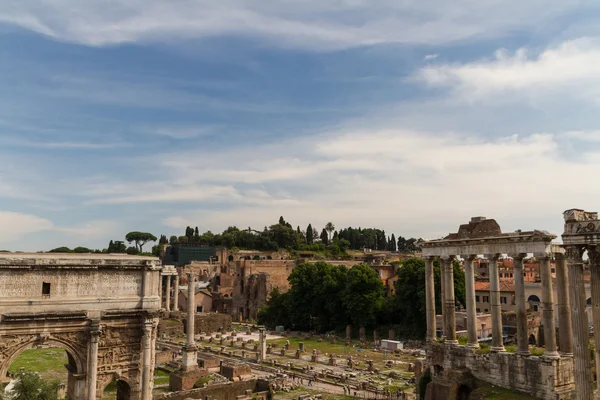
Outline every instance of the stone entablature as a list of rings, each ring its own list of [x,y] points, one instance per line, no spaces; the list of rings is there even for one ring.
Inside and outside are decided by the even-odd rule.
[[[119,380],[122,391],[118,393],[117,398],[133,400],[150,400],[152,396],[154,362],[159,308],[159,279],[160,263],[157,258],[98,254],[45,254],[5,253],[0,255],[0,379],[5,379],[7,370],[14,359],[25,349],[47,343],[58,345],[66,350],[69,358],[67,398],[75,400],[99,400],[105,386],[115,379]]]
[[[427,363],[436,371],[441,371],[440,366],[445,371],[468,369],[476,378],[495,385],[524,393],[536,398],[547,400],[571,400],[574,388],[573,373],[573,359],[569,357],[556,360],[550,360],[543,357],[526,356],[505,352],[483,354],[479,355],[472,349],[462,346],[447,346],[437,343],[429,343],[427,351]]]

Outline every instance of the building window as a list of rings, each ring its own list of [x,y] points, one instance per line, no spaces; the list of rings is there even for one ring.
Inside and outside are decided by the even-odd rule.
[[[538,305],[536,304],[533,305],[533,309],[536,313],[538,310]]]
[[[198,313],[202,313],[203,311],[203,307],[201,304],[200,306],[196,306],[196,312]]]
[[[507,304],[507,298],[502,296],[500,299],[501,304]]]
[[[487,313],[488,311],[488,309],[486,309],[483,311]]]
[[[551,273],[555,273],[556,272],[554,267],[553,269],[552,267],[551,272]]]
[[[50,297],[51,285],[51,284],[47,282],[43,282],[42,287],[42,296],[45,297]]]
[[[485,303],[489,303],[489,296],[483,296],[483,302]]]
[[[480,298],[479,295],[476,295],[476,302],[480,302]]]
[[[480,311],[479,307],[478,309],[477,307],[476,312],[479,313]]]

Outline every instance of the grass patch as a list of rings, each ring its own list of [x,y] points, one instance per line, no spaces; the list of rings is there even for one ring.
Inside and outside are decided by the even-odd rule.
[[[544,348],[536,347],[531,347],[530,349],[530,353],[535,356],[541,356],[545,353],[545,349]]]
[[[65,366],[68,362],[68,357],[66,351],[61,348],[45,348],[41,349],[29,349],[24,351],[13,361],[8,370],[9,373],[16,373],[22,368],[26,371],[38,372],[44,380],[53,380],[58,379],[63,383],[67,383],[68,377],[68,372]]]
[[[155,370],[154,377],[154,385],[170,383],[169,382],[170,378],[169,377],[169,373],[165,371],[161,370]]]
[[[480,343],[480,348],[476,350],[476,354],[482,355],[483,354],[487,354],[489,353],[491,348],[490,345],[484,343]]]

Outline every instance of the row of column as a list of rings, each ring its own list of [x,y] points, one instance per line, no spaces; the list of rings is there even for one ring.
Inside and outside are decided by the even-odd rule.
[[[561,357],[557,350],[554,316],[554,305],[550,256],[545,254],[537,257],[540,262],[540,270],[542,281],[543,320],[545,344],[545,357],[553,359]],[[442,330],[448,344],[457,344],[455,317],[455,306],[453,264],[455,256],[439,258],[440,266],[440,278],[442,297]],[[556,276],[559,301],[558,305],[561,354],[571,355],[573,351],[571,321],[568,291],[568,275],[562,255],[558,254],[556,258]],[[517,353],[529,356],[528,341],[528,332],[523,267],[522,262],[526,254],[513,255],[514,265],[515,295],[517,324]],[[489,297],[492,321],[492,345],[490,350],[496,352],[504,351],[502,332],[502,316],[498,269],[497,264],[500,254],[486,255],[489,262]],[[474,261],[477,255],[466,255],[464,259],[466,299],[468,347],[478,348],[476,304],[475,299]],[[434,257],[426,257],[426,290],[427,340],[431,341],[436,339],[436,315],[435,308]],[[598,308],[600,319],[600,293],[599,291]],[[585,301],[585,292],[582,288],[581,293]]]
[[[161,276],[161,285],[160,289],[161,297],[162,302],[163,284],[163,280],[167,280],[165,300],[164,304],[160,306],[168,311],[171,311],[171,303],[173,303],[173,310],[178,311],[179,307],[178,303],[179,297],[178,295],[180,283],[180,278],[178,274],[176,275],[165,275]],[[171,301],[171,290],[174,294],[173,297],[173,301]]]
[[[577,400],[600,399],[600,386],[594,394],[593,385],[593,378],[591,370],[591,357],[589,347],[589,329],[585,288],[583,254],[587,251],[591,276],[592,315],[594,330],[596,371],[600,371],[600,335],[595,332],[600,325],[600,246],[592,245],[574,245],[565,247],[570,281],[570,301],[571,318],[573,329],[574,370]]]

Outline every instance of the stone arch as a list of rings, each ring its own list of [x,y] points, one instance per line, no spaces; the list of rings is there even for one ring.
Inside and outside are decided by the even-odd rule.
[[[458,387],[456,395],[456,400],[468,400],[470,395],[473,390],[469,385],[465,384],[462,384]]]
[[[118,372],[114,372],[116,373],[109,374],[105,377],[99,389],[104,398],[104,392],[109,384],[116,382],[117,389],[116,398],[118,400],[130,400],[131,396],[132,389],[132,385],[128,378],[122,375]]]
[[[37,335],[28,340],[22,341],[11,346],[11,342],[9,340],[7,350],[11,351],[4,360],[0,360],[0,380],[6,377],[10,366],[23,351],[30,349],[37,345],[44,344],[53,344],[65,350],[69,360],[70,365],[74,366],[77,371],[71,371],[69,372],[80,374],[86,373],[86,363],[87,355],[83,353],[83,349],[66,340],[53,337],[45,338],[43,338]]]
[[[230,262],[234,261],[234,259],[233,255],[229,255],[228,257],[228,261]]]
[[[528,302],[539,303],[541,302],[540,298],[536,295],[530,295],[527,300]]]
[[[587,298],[586,302],[587,306],[591,306],[592,304],[592,298],[590,297],[588,298]]]

